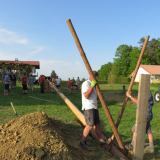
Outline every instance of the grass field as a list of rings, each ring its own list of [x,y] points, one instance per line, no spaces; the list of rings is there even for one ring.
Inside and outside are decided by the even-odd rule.
[[[45,111],[48,116],[60,121],[64,123],[68,126],[69,130],[73,131],[81,137],[82,135],[82,129],[79,124],[75,121],[75,116],[69,108],[59,96],[55,93],[47,93],[41,94],[40,91],[39,86],[34,86],[34,92],[31,94],[29,89],[27,95],[22,94],[22,88],[21,84],[17,84],[16,89],[11,89],[9,95],[10,96],[4,96],[3,91],[4,93],[4,84],[0,84],[0,125],[5,123],[12,119],[17,118],[10,104],[12,102],[17,112],[19,117],[32,112]],[[99,86],[105,97],[105,99],[113,119],[116,124],[119,113],[122,107],[125,96],[122,91],[122,85],[118,84],[104,84]],[[127,103],[121,122],[119,126],[118,131],[122,139],[125,144],[131,142],[132,134],[131,129],[135,122],[136,114],[136,108],[134,103],[130,99]],[[160,126],[159,128],[160,120],[160,103],[154,103],[153,110],[153,119],[151,123],[154,140],[155,152],[154,154],[150,154],[146,153],[144,156],[144,159],[149,160],[156,160],[160,159]],[[101,124],[102,131],[109,136],[113,135],[112,134],[112,130],[100,102],[98,102]],[[66,95],[67,92],[66,85],[60,88],[64,95],[80,110],[82,105],[80,91],[72,91],[77,93]],[[133,96],[137,97],[138,93],[138,85],[134,85],[132,91]],[[150,90],[153,95],[159,88],[155,85],[151,85]],[[54,102],[49,102],[28,97],[30,96],[36,97],[47,100]],[[148,143],[147,134],[144,141],[147,146]],[[129,84],[124,86],[128,89]],[[101,156],[96,153],[95,157]],[[57,102],[61,104],[53,103]]]

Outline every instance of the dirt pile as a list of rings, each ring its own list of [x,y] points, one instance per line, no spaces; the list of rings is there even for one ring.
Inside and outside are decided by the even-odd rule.
[[[0,125],[0,159],[3,160],[36,160],[40,159],[45,160],[81,160],[88,159],[90,158],[85,155],[85,157],[82,152],[77,148],[67,142],[70,138],[66,135],[64,136],[62,132],[57,125],[59,125],[56,121],[48,117],[45,112],[38,112],[34,113],[31,113],[20,118],[15,119],[10,121],[4,125]]]

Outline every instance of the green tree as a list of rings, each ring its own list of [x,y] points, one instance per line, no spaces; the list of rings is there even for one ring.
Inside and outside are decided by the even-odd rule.
[[[156,54],[157,64],[160,64],[160,49],[159,47],[156,51]]]
[[[117,48],[115,56],[117,58],[114,58],[114,62],[116,65],[117,67],[118,65],[117,70],[119,77],[120,75],[125,77],[126,76],[128,75],[128,70],[130,66],[130,53],[132,50],[132,46],[124,45],[125,44],[121,45]]]
[[[112,67],[112,63],[110,62],[107,63],[109,64],[105,64],[101,66],[100,70],[98,70],[98,80],[107,80],[108,79],[108,75],[110,72]]]
[[[53,69],[50,75],[52,77],[57,75],[55,71]]]
[[[151,41],[148,41],[145,51],[148,55],[149,58],[152,62],[152,64],[158,64],[159,62],[160,61],[156,58],[158,57],[157,54],[158,53],[157,50],[158,49],[160,48],[160,38],[155,39],[154,37]],[[138,43],[141,44],[140,47],[141,50],[142,48],[143,44],[145,40],[145,39],[143,36]]]

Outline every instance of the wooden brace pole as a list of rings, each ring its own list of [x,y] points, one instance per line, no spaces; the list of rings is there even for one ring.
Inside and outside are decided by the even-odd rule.
[[[123,144],[119,134],[113,120],[108,108],[104,99],[101,92],[98,83],[95,88],[96,88],[97,94],[99,98],[105,112],[110,124],[116,138],[120,148],[122,152],[126,155],[127,155],[127,152]],[[91,67],[85,54],[78,37],[75,31],[71,21],[69,18],[68,20],[66,20],[67,23],[74,39],[79,51],[82,58],[89,74],[91,79],[95,79],[94,75],[93,75]]]
[[[142,58],[146,47],[147,46],[147,42],[148,42],[150,36],[148,35],[147,35],[142,48],[138,61],[136,67],[134,71],[134,73],[129,86],[128,91],[129,92],[131,92],[135,79],[140,65],[141,63]],[[118,121],[117,119],[116,127],[118,128],[120,122],[125,108],[126,104],[128,100],[128,99],[127,95],[126,97],[123,104],[122,108],[119,114]],[[113,141],[114,137],[114,132],[111,138]]]
[[[143,160],[144,150],[145,135],[146,131],[147,118],[148,110],[149,95],[150,85],[150,75],[145,74],[141,74],[139,78],[139,82],[138,99],[137,107],[136,118],[135,130],[134,137],[134,141],[133,156],[133,160]]]

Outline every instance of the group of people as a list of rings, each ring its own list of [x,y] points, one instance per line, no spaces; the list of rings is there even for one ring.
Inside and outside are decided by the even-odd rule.
[[[96,71],[93,71],[93,76],[94,74],[95,79],[92,80],[90,77],[89,80],[84,81],[81,88],[82,98],[82,111],[83,109],[86,125],[83,131],[83,135],[81,140],[79,144],[80,147],[87,151],[89,151],[91,150],[88,146],[86,142],[86,138],[93,127],[98,137],[100,146],[103,147],[107,146],[108,145],[105,139],[102,138],[101,134],[100,121],[99,114],[97,106],[97,102],[98,98],[97,93],[95,87],[97,82],[98,74]],[[148,112],[146,129],[146,133],[148,136],[149,142],[149,146],[145,147],[145,150],[151,153],[155,152],[154,151],[153,137],[151,129],[150,121],[151,121],[153,117],[152,108],[154,103],[153,102],[153,97],[151,93],[149,93]],[[127,149],[132,150],[133,150],[134,144],[134,140],[135,124],[132,129],[133,135],[133,137],[131,143],[125,146]],[[138,99],[134,98],[129,92],[126,92],[126,96],[130,98],[133,102],[137,104],[138,103]]]
[[[3,81],[1,82],[4,82],[5,86],[4,92],[4,96],[8,96],[8,92],[10,92],[10,88],[15,89],[16,85],[16,74],[12,72],[9,76],[9,74],[7,71],[3,77]],[[28,80],[26,77],[26,73],[23,74],[25,75],[23,75],[21,80],[23,88],[23,94],[27,94],[27,82],[30,88],[30,91],[33,92],[34,78],[33,76],[32,78],[32,74],[30,74]]]
[[[79,89],[81,84],[80,85],[80,81],[79,76],[75,82],[74,76],[72,79],[68,78],[68,90],[67,91],[69,95],[71,93],[71,89],[78,90]]]
[[[30,92],[33,92],[33,87],[35,78],[34,78],[31,73],[28,78],[27,80],[26,73],[23,74],[25,75],[23,75],[21,80],[22,82],[23,90],[23,94],[27,94],[27,82],[30,88]]]
[[[57,88],[60,90],[60,85],[61,79],[57,76],[53,76],[52,78],[51,76],[49,80],[54,83],[55,83]],[[44,75],[40,75],[39,81],[41,90],[41,93],[44,93],[44,88],[45,76]],[[55,92],[53,88],[52,90],[53,94]]]
[[[2,84],[4,81],[5,87],[4,92],[4,96],[8,96],[9,89],[12,88],[15,89],[16,83],[16,77],[14,72],[13,74],[13,72],[9,75],[8,71],[7,74],[6,72],[2,79]],[[10,86],[10,81],[11,83],[11,88]]]

